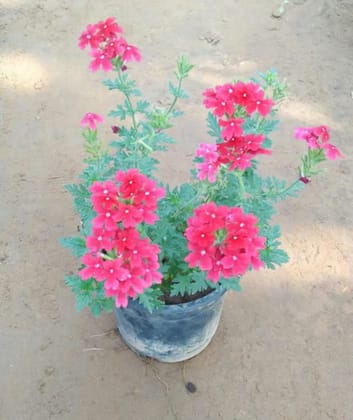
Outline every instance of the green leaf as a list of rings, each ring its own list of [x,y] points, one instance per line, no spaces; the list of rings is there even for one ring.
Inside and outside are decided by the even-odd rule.
[[[232,290],[240,292],[242,290],[240,284],[240,277],[234,277],[236,278],[224,279],[226,278],[221,278],[218,283],[218,287],[220,287],[227,290]]]
[[[177,75],[178,79],[182,79],[187,77],[189,75],[188,74],[194,66],[195,65],[190,64],[187,57],[185,56],[181,56],[177,61]]]
[[[265,264],[267,267],[274,270],[276,267],[276,265],[280,266],[281,265],[288,262],[289,260],[288,254],[284,251],[278,248],[267,246],[265,250],[261,251],[261,259]]]
[[[162,294],[161,290],[157,287],[152,287],[145,289],[144,293],[139,295],[138,296],[137,298],[139,302],[140,303],[151,313],[155,310],[159,309],[163,306],[163,302],[159,299],[161,298]]]
[[[260,229],[260,234],[266,237],[266,245],[265,249],[261,251],[261,259],[269,269],[275,269],[277,265],[281,265],[288,262],[289,260],[287,253],[278,247],[282,244],[278,239],[281,235],[280,226],[276,225],[272,226],[266,225]]]
[[[213,114],[209,112],[208,115],[207,119],[209,131],[208,132],[209,135],[216,138],[218,143],[223,141],[221,134],[221,130],[217,119]]]
[[[126,109],[122,106],[122,105],[118,104],[115,110],[110,111],[108,115],[112,117],[117,117],[121,120],[125,120],[127,115]]]
[[[101,314],[102,310],[102,306],[100,302],[98,301],[94,301],[90,303],[89,308],[94,316],[97,317]]]
[[[82,293],[77,295],[76,296],[76,306],[75,304],[76,310],[77,312],[81,312],[85,307],[89,307],[91,305],[92,301],[92,297],[87,293]]]
[[[77,275],[66,275],[64,278],[66,285],[68,285],[74,293],[78,292],[80,290],[81,286],[82,279]]]
[[[174,296],[179,295],[183,296],[188,293],[189,293],[191,280],[190,276],[187,275],[183,276],[180,275],[173,279],[173,281],[171,289],[171,296]]]
[[[74,256],[78,257],[82,257],[87,251],[85,240],[81,237],[76,236],[78,237],[71,237],[61,238],[60,242],[62,246],[67,248],[71,251]]]
[[[190,290],[189,294],[195,294],[202,291],[208,289],[206,288],[213,287],[214,289],[215,285],[213,283],[206,281],[205,276],[205,272],[201,271],[194,271],[191,276],[192,279],[189,290]]]
[[[143,113],[141,114],[146,114],[147,109],[150,105],[150,103],[148,101],[144,100],[138,100],[136,104],[136,112]]]

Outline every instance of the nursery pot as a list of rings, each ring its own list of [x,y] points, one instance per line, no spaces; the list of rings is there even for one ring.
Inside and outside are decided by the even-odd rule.
[[[127,308],[116,308],[116,315],[118,328],[124,341],[133,351],[142,356],[150,357],[162,362],[178,362],[192,358],[207,347],[215,333],[219,323],[224,299],[225,290],[215,290],[207,295],[191,302],[165,305],[160,309],[151,313],[135,300],[130,300]]]

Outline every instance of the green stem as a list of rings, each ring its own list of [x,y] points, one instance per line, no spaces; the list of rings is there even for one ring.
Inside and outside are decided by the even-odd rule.
[[[277,195],[285,194],[297,184],[301,182],[298,178],[296,181],[295,181],[289,186],[284,190],[282,191],[278,194]]]
[[[241,198],[244,198],[246,191],[246,190],[243,179],[243,172],[237,171],[234,172],[238,180],[241,191]]]
[[[123,92],[124,95],[128,103],[131,110],[132,115],[131,116],[134,129],[137,131],[137,125],[135,117],[135,111],[129,95],[125,92]],[[122,76],[122,73],[120,67],[117,71],[119,80],[122,84],[124,83],[121,76]]]
[[[115,259],[114,257],[108,256],[110,255],[103,253],[98,254],[105,260],[109,260],[111,261]]]
[[[181,77],[179,77],[178,82],[177,93],[174,97],[174,99],[167,112],[166,115],[169,115],[171,111],[172,111],[175,106],[180,94],[181,90],[182,82],[183,78]]]

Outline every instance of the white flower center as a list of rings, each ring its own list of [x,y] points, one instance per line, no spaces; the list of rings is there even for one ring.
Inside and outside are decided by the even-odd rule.
[[[98,238],[98,241],[100,241],[102,240],[102,236],[98,236],[97,240]]]
[[[104,215],[108,218],[112,215],[110,214],[112,213],[108,212]]]
[[[245,226],[246,225],[242,222],[241,224],[240,222],[240,226],[241,228]]]

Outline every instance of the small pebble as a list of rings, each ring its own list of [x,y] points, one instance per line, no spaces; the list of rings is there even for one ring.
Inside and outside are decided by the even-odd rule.
[[[195,393],[197,389],[196,385],[194,383],[190,382],[189,381],[186,385],[186,389],[191,393]]]

